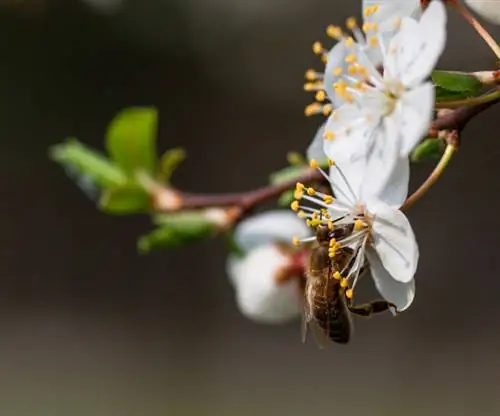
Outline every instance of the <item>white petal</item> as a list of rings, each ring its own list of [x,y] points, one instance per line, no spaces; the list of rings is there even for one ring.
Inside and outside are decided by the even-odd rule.
[[[360,192],[361,184],[363,180],[366,163],[364,158],[359,158],[353,161],[344,163],[338,163],[330,168],[329,175],[331,181],[334,185],[333,190],[335,194],[335,198],[342,204],[350,206],[355,205],[360,199]]]
[[[324,88],[330,100],[335,108],[336,108],[344,104],[344,100],[339,95],[335,93],[334,85],[340,78],[340,76],[335,75],[334,72],[336,68],[341,68],[343,74],[346,72],[348,65],[345,61],[346,57],[350,52],[344,41],[340,41],[334,45],[328,53],[327,58],[327,62],[324,74]]]
[[[500,0],[465,0],[465,2],[469,7],[486,20],[497,25],[500,24]]]
[[[394,177],[393,174],[396,168],[401,168],[398,164],[400,160],[398,138],[399,132],[392,117],[385,117],[380,120],[380,124],[372,133],[371,140],[366,157],[366,163],[360,195],[361,195],[361,200],[365,201],[383,194],[390,179]],[[400,181],[407,181],[406,175]]]
[[[368,123],[366,109],[353,104],[346,104],[341,107],[332,114],[328,119],[325,129],[327,134],[333,133],[334,137],[333,140],[324,140],[324,151],[328,158],[339,163],[348,163],[366,154],[368,150],[368,143],[372,129],[373,131],[373,125]]]
[[[421,0],[363,0],[363,12],[368,6],[378,5],[378,10],[374,13],[364,18],[365,22],[373,22],[377,23],[378,31],[382,33],[391,31],[395,31],[395,22],[398,18],[411,17],[418,19],[421,14]]]
[[[398,158],[393,171],[386,183],[383,185],[375,196],[396,210],[401,207],[407,198],[409,185],[410,171],[410,163],[408,158]],[[368,181],[366,181],[366,185],[370,185]]]
[[[413,87],[428,78],[444,49],[446,41],[446,25],[447,21],[446,10],[441,0],[432,0],[417,24],[412,18],[403,18],[400,30],[394,37],[389,45],[388,55],[384,66],[388,68],[387,77],[392,76],[399,80],[407,87]]]
[[[384,299],[396,305],[398,311],[404,311],[410,306],[414,299],[415,295],[415,283],[414,279],[404,283],[394,280],[381,263],[379,256],[371,249],[367,249],[366,255],[370,265],[371,274],[378,291]]]
[[[408,157],[413,149],[428,131],[432,121],[434,109],[434,88],[431,82],[427,82],[403,94],[398,103],[399,108],[396,111],[396,115],[399,119],[400,141],[401,145],[400,152],[401,157]]]
[[[306,156],[308,161],[315,160],[321,162],[327,158],[326,154],[325,154],[323,149],[324,143],[324,136],[326,121],[318,130],[312,141],[309,146],[306,152]]]
[[[242,250],[247,251],[257,246],[273,242],[281,242],[290,243],[295,236],[300,239],[308,237],[312,233],[303,220],[299,219],[294,212],[285,210],[268,211],[248,218],[237,225],[234,232],[234,238],[236,243]]]
[[[236,294],[236,302],[241,313],[249,319],[262,323],[284,323],[300,316],[301,308],[301,290],[298,277],[281,284],[276,284],[276,273],[288,264],[288,258],[273,245],[269,244],[258,247],[252,250],[242,259],[235,260],[240,264],[230,266],[236,273],[232,279],[234,283]]]
[[[373,200],[366,202],[368,211],[375,217],[373,222],[372,231],[372,246],[378,254],[383,265],[389,274],[398,282],[409,283],[414,276],[417,268],[419,256],[419,251],[417,242],[411,226],[406,216],[400,211],[391,207],[383,202]]]

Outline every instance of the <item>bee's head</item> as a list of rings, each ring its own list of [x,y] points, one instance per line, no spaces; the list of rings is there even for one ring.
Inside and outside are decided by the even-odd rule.
[[[330,238],[330,230],[328,226],[323,224],[319,224],[316,228],[316,238],[319,243],[329,242]]]

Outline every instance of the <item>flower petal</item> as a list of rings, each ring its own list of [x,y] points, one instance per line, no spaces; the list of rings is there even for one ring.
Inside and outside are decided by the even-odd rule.
[[[415,295],[415,283],[414,279],[404,283],[394,280],[392,276],[387,271],[382,264],[380,259],[376,252],[371,249],[367,249],[366,255],[370,265],[371,274],[377,289],[384,299],[394,304],[400,312],[406,310],[413,302]]]
[[[316,134],[306,151],[306,156],[308,161],[315,160],[319,162],[324,161],[327,157],[323,150],[324,144],[324,137],[326,122],[317,130]]]
[[[344,104],[329,117],[325,127],[324,151],[328,158],[340,163],[350,162],[366,154],[368,150],[368,144],[373,125],[367,122],[367,110],[361,106],[350,104]],[[329,140],[328,136],[332,137]]]
[[[395,121],[392,117],[383,117],[380,121],[378,126],[372,133],[366,157],[366,164],[360,193],[361,200],[365,201],[374,198],[380,198],[385,192],[388,183],[391,179],[395,182],[400,178],[401,184],[395,187],[404,191],[404,184],[407,183],[407,176],[399,177],[394,176],[394,172],[398,167],[399,173],[404,172],[398,164],[400,160],[399,156],[398,137],[399,133]],[[391,203],[395,203],[391,199]]]
[[[419,143],[423,136],[427,133],[432,121],[434,109],[434,88],[431,82],[427,82],[403,94],[399,102],[399,107],[396,115],[399,119],[401,147],[400,152],[401,157],[408,157],[415,146]]]
[[[274,324],[283,323],[299,317],[301,312],[301,291],[298,276],[283,283],[277,283],[276,276],[280,269],[288,264],[288,258],[272,244],[266,244],[252,250],[243,258],[233,259],[233,264],[228,267],[237,272],[232,278],[236,293],[236,302],[241,313],[248,318],[256,322]]]
[[[379,33],[384,33],[396,30],[396,23],[398,18],[411,17],[418,19],[421,14],[421,0],[363,0],[362,4],[365,17],[364,21],[369,23],[376,22]],[[377,6],[376,12],[372,13],[366,13],[366,7]]]
[[[500,25],[500,0],[465,0],[465,3],[473,10],[487,21],[495,24]]]
[[[310,230],[303,220],[299,219],[293,211],[281,210],[274,210],[265,212],[248,218],[239,223],[234,232],[234,238],[236,243],[242,250],[247,251],[257,246],[273,242],[286,242],[290,243],[294,236],[296,236],[301,239],[310,236]]]
[[[324,88],[335,109],[345,103],[345,100],[342,98],[335,92],[334,85],[346,71],[348,66],[345,60],[346,56],[350,53],[349,49],[346,44],[343,40],[336,43],[330,50],[327,55],[327,61],[324,73]],[[341,68],[338,70],[342,73],[336,76],[335,72],[336,68]]]
[[[418,245],[410,223],[405,215],[400,211],[391,207],[382,201],[371,200],[366,202],[368,211],[374,216],[372,228],[372,246],[378,254],[383,265],[389,274],[396,280],[405,283],[409,283],[415,274],[418,265],[419,253]]]
[[[384,65],[387,70],[387,77],[393,77],[401,82],[407,87],[414,87],[429,77],[445,47],[446,39],[446,25],[447,21],[446,10],[441,0],[432,0],[418,23],[410,18],[404,18],[399,31],[390,42],[387,56]]]
[[[383,185],[375,196],[394,209],[399,209],[403,204],[407,198],[409,185],[410,171],[410,163],[408,158],[403,158],[399,157],[396,161],[393,171],[386,183]],[[367,186],[369,185],[369,181],[365,181],[363,185]],[[364,191],[365,195],[366,191]]]

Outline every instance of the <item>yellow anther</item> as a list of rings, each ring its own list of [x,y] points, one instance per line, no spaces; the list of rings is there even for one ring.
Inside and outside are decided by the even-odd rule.
[[[317,219],[314,219],[310,220],[310,226],[312,227],[316,227],[321,224],[321,220]]]
[[[333,231],[335,226],[334,225],[333,221],[328,221],[327,226],[328,224],[328,229],[331,231]]]
[[[329,246],[332,247],[334,247],[337,243],[336,239],[334,238],[332,238],[329,242]]]
[[[356,63],[352,65],[350,65],[348,66],[347,71],[349,75],[356,75],[358,72],[358,64]]]
[[[345,45],[348,47],[352,47],[354,44],[354,39],[352,37],[348,37],[345,41]]]
[[[298,246],[300,245],[300,239],[297,237],[293,237],[292,242],[293,245],[297,247]]]
[[[299,211],[297,214],[298,217],[300,218],[304,218],[308,215],[303,211]]]
[[[335,164],[334,160],[329,159],[328,161],[328,165],[331,167],[335,165]]]
[[[336,76],[340,76],[342,74],[343,70],[343,68],[341,67],[336,67],[333,72],[333,75]]]
[[[306,71],[305,78],[310,81],[312,81],[317,80],[318,76],[317,72],[311,69],[310,69]]]
[[[366,32],[364,33],[371,31],[377,31],[377,24],[374,22],[365,22],[362,27],[363,32]]]
[[[338,40],[342,39],[343,35],[342,30],[340,27],[332,25],[329,25],[326,30],[326,32],[328,36]]]
[[[333,274],[334,279],[338,280],[342,280],[342,278],[341,274],[337,271]]]
[[[313,45],[313,52],[318,55],[321,55],[323,52],[323,47],[321,43],[319,42],[315,42]]]
[[[317,101],[322,102],[326,99],[326,94],[325,92],[321,90],[316,93],[315,98]]]
[[[294,198],[298,200],[302,199],[303,195],[303,191],[298,191],[297,189],[294,193]]]
[[[307,194],[310,196],[312,196],[316,195],[316,190],[313,188],[308,188],[307,190]]]
[[[317,161],[314,159],[313,158],[310,162],[310,167],[313,169],[318,169],[319,165]],[[313,188],[308,188],[311,189]]]
[[[322,111],[322,105],[316,102],[309,105],[305,108],[305,115],[308,116],[309,116],[317,114]]]
[[[299,182],[297,182],[296,185],[296,191],[303,191],[305,187],[305,185]]]
[[[292,202],[290,206],[293,211],[298,212],[299,210],[299,201],[296,200]]]
[[[305,83],[303,89],[304,87],[304,90],[309,92],[310,91],[315,91],[317,87],[316,83]]]
[[[345,278],[341,280],[340,285],[343,289],[344,288],[348,287],[348,283],[347,278],[346,280]]]
[[[352,299],[353,295],[353,289],[347,289],[345,293],[345,295],[348,299]]]
[[[371,47],[376,47],[379,43],[378,38],[375,36],[370,36],[368,40],[368,45]]]
[[[321,57],[321,61],[325,64],[327,64],[328,60],[328,56],[327,54],[323,54]]]
[[[368,88],[367,87],[365,83],[361,81],[357,81],[354,85],[354,88],[360,91],[364,91]]]
[[[326,131],[323,136],[324,139],[327,140],[334,140],[335,138],[335,134],[331,131]]]
[[[345,61],[347,63],[351,64],[357,61],[356,55],[352,54],[350,54],[346,56]]]
[[[326,204],[331,204],[335,201],[334,200],[333,196],[329,195],[324,195],[323,200]]]
[[[353,17],[348,17],[346,21],[346,27],[351,30],[355,29],[357,27],[357,23],[355,18]]]
[[[354,224],[354,230],[357,231],[361,230],[366,227],[366,223],[364,221],[360,220],[356,220]]]
[[[325,104],[322,109],[322,112],[324,116],[328,116],[333,110],[333,106],[330,104]]]

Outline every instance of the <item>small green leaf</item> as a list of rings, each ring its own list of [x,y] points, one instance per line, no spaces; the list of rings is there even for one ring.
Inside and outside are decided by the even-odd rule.
[[[151,199],[145,190],[135,183],[131,183],[118,187],[107,189],[102,196],[99,203],[100,209],[105,213],[117,215],[126,215],[147,212],[151,206]]]
[[[271,184],[276,185],[281,184],[285,182],[294,180],[295,178],[299,178],[303,173],[309,169],[308,165],[304,166],[289,166],[281,170],[271,174],[269,178]]]
[[[74,168],[78,173],[91,179],[98,187],[103,188],[119,186],[126,184],[128,180],[127,176],[123,170],[118,167],[96,150],[91,149],[73,138],[69,138],[65,142],[52,146],[49,150],[49,155],[51,159],[64,166]]]
[[[215,230],[215,224],[207,218],[203,211],[188,211],[184,212],[158,215],[154,219],[155,223],[161,226],[149,234],[141,237],[138,241],[138,250],[142,253],[146,253],[152,251],[153,249],[178,247],[199,241],[212,235]]]
[[[451,91],[438,86],[435,87],[435,92],[436,100],[437,102],[441,102],[454,101],[461,100],[473,97],[473,96],[474,95],[467,91],[461,92]]]
[[[429,138],[422,141],[413,151],[411,155],[411,160],[414,162],[419,162],[429,160],[439,160],[444,152],[446,146],[442,139],[435,138]]]
[[[479,80],[472,76],[463,72],[435,70],[432,74],[432,79],[435,85],[448,91],[457,92],[465,92],[474,95],[480,92],[483,85]]]
[[[160,166],[159,179],[163,181],[169,181],[172,174],[177,168],[186,158],[186,151],[182,148],[174,148],[166,151],[162,156],[160,160]]]
[[[277,202],[278,206],[283,207],[289,207],[291,203],[295,200],[295,193],[293,189],[286,191],[281,194]]]
[[[108,127],[106,138],[106,148],[111,158],[129,174],[133,174],[136,170],[141,169],[151,173],[156,173],[157,156],[156,152],[157,112],[155,108],[138,108],[129,108],[122,111],[113,119]]]

